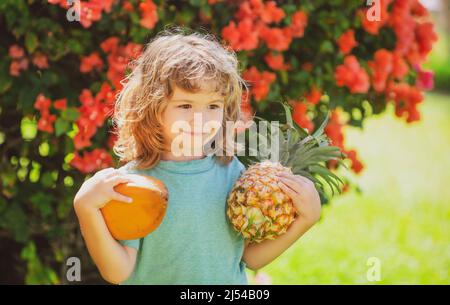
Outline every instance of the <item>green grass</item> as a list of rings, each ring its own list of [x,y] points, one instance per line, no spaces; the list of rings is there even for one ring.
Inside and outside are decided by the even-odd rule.
[[[271,276],[273,284],[354,284],[375,283],[398,284],[450,284],[450,278],[450,177],[450,96],[429,93],[421,109],[424,118],[419,122],[407,124],[395,117],[390,107],[388,113],[368,119],[363,131],[350,128],[346,130],[347,146],[356,148],[365,164],[365,170],[358,176],[346,174],[363,189],[361,195],[353,189],[337,198],[323,210],[323,219],[295,244],[273,262],[261,270]],[[381,282],[369,282],[366,277],[367,267],[366,262],[369,257],[378,257],[381,262]]]

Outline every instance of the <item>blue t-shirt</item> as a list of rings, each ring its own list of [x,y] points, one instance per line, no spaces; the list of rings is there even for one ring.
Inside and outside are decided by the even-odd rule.
[[[227,165],[220,164],[213,155],[204,158],[190,161],[161,161],[154,167],[150,169],[140,170],[133,168],[133,161],[119,168],[120,172],[148,175],[163,181],[169,191],[169,199],[166,214],[160,226],[144,238],[134,240],[120,241],[124,245],[138,249],[136,264],[133,273],[123,284],[248,284],[245,270],[246,264],[241,260],[244,249],[244,238],[234,230],[226,214],[226,199],[235,182],[245,168],[236,157]]]

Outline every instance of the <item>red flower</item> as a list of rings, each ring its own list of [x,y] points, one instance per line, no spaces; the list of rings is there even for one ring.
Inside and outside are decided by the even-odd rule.
[[[19,76],[20,74],[20,65],[19,61],[15,60],[13,60],[10,65],[10,67],[9,72],[11,76]]]
[[[430,51],[433,43],[437,40],[437,36],[433,29],[432,23],[428,22],[421,23],[422,17],[428,14],[422,5],[416,0],[407,1],[403,0],[401,1],[395,1],[392,6],[392,12],[389,19],[389,24],[393,29],[396,35],[396,44],[395,51],[401,56],[405,56],[408,61],[412,64],[419,64],[425,60],[427,55]]]
[[[258,18],[258,14],[263,8],[263,3],[259,0],[255,0],[253,1],[242,1],[242,2],[239,6],[239,8],[235,15],[238,21],[239,20],[249,19],[253,21]]]
[[[119,43],[119,38],[115,37],[110,37],[102,42],[100,45],[100,46],[105,53],[112,53],[116,51],[118,47]]]
[[[9,51],[9,56],[14,59],[19,59],[23,57],[24,55],[24,49],[17,45],[18,44],[13,44],[15,45],[10,46]]]
[[[416,65],[414,67],[417,73],[416,84],[417,88],[421,90],[432,90],[434,86],[434,75],[433,71],[423,70],[420,66]]]
[[[150,29],[154,28],[154,27],[158,20],[157,8],[155,4],[154,4],[152,0],[146,0],[145,2],[141,2],[139,5],[139,9],[141,13],[141,18],[140,22],[141,26],[146,27],[144,28]]]
[[[395,105],[395,114],[399,117],[405,117],[407,122],[410,123],[416,121],[420,119],[420,114],[417,109],[417,105],[423,101],[423,96],[421,91],[417,88],[410,85],[406,83],[390,83],[388,87],[387,93],[388,97],[392,99]]]
[[[383,92],[385,89],[387,80],[393,68],[393,54],[385,49],[380,49],[375,52],[374,56],[374,60],[367,62],[370,68],[372,73],[372,83],[375,91],[379,92]]]
[[[434,32],[433,25],[430,21],[425,23],[419,24],[416,27],[415,32],[418,45],[418,50],[420,57],[422,61],[425,60],[428,54],[431,50],[432,48],[432,44],[438,40],[438,35]]]
[[[243,78],[249,82],[251,86],[251,93],[254,97],[256,101],[261,101],[266,97],[269,92],[270,88],[270,84],[275,81],[276,75],[270,72],[264,71],[261,74],[256,67],[252,66],[252,67],[243,72]]]
[[[259,16],[263,22],[267,24],[272,23],[277,23],[281,21],[285,16],[285,12],[280,8],[277,7],[275,1],[270,1],[266,3]]]
[[[93,1],[89,2],[74,1],[75,8],[76,10],[79,5],[80,17],[80,21],[81,25],[85,28],[89,28],[92,24],[95,21],[99,21],[101,18],[102,10],[102,6],[101,2],[97,2]]]
[[[42,131],[50,133],[53,133],[54,129],[53,128],[53,123],[56,119],[56,116],[51,114],[50,113],[49,109],[51,105],[51,100],[47,98],[42,94],[39,94],[36,98],[34,105],[34,108],[39,110],[41,115],[38,122],[37,128]]]
[[[39,68],[40,69],[44,69],[48,68],[48,63],[47,56],[44,54],[38,52],[38,53],[35,54],[33,58],[33,64]]]
[[[119,46],[119,39],[116,37],[111,37],[102,42],[100,45],[104,52],[109,54],[108,57],[108,67],[107,76],[117,90],[122,88],[121,80],[125,77],[125,71],[127,67],[129,62],[140,55],[142,51],[142,45],[134,43],[129,43],[125,46]]]
[[[97,52],[94,52],[88,56],[82,57],[81,61],[80,70],[83,73],[87,73],[93,70],[93,69],[100,70],[102,69],[104,64],[103,61],[100,56]]]
[[[103,101],[109,104],[113,104],[115,101],[115,93],[112,89],[107,83],[103,83],[100,89],[95,98],[96,102],[100,102]]]
[[[67,99],[65,98],[61,99],[59,99],[54,101],[54,105],[53,105],[55,109],[62,110],[66,109],[67,107]]]
[[[373,35],[377,35],[380,28],[384,26],[387,22],[389,18],[388,7],[389,3],[393,0],[382,0],[378,1],[373,1],[374,5],[380,4],[380,13],[379,20],[376,19],[377,16],[372,16],[370,13],[377,11],[372,9],[374,7],[365,9],[359,11],[358,14],[362,22],[362,26],[365,31]]]
[[[89,120],[89,119],[81,117],[76,123],[78,128],[78,131],[73,140],[75,148],[76,149],[78,150],[87,147],[91,146],[92,144],[90,140],[95,134],[97,130],[97,129]]]
[[[82,104],[82,105],[79,109],[82,114],[87,118],[97,127],[101,127],[103,124],[106,117],[107,113],[105,113],[105,108],[101,105],[100,101],[93,98],[92,94],[88,89],[84,89],[81,94],[79,98]]]
[[[20,75],[20,71],[27,70],[29,62],[27,58],[23,58],[19,59],[15,59],[11,62],[10,67],[10,75],[14,76],[18,76]]]
[[[46,98],[42,93],[37,96],[34,104],[34,108],[39,110],[41,112],[47,111],[47,113],[51,105],[51,100],[47,98]]]
[[[221,34],[224,40],[226,40],[230,45],[232,49],[236,51],[247,50],[247,51],[255,49],[258,45],[258,31],[254,27],[253,22],[249,19],[245,19],[240,21],[236,27],[236,22],[231,21],[227,26],[223,28]]]
[[[341,51],[344,55],[350,53],[353,48],[358,45],[358,44],[355,39],[354,34],[354,30],[350,29],[352,30],[348,30],[340,36],[337,42]]]
[[[112,156],[103,149],[97,148],[90,152],[85,152],[83,156],[80,156],[76,151],[74,158],[70,161],[70,165],[78,170],[82,173],[87,174],[105,168],[110,167],[112,163]]]
[[[292,37],[297,38],[303,37],[304,35],[304,31],[307,25],[308,21],[308,17],[306,13],[300,10],[294,13],[291,18],[291,23],[290,27],[291,29]]]
[[[311,90],[305,97],[308,102],[314,105],[318,103],[319,103],[320,99],[322,95],[322,91],[315,86],[312,86]]]
[[[308,118],[307,113],[308,106],[306,103],[296,102],[295,102],[293,111],[292,116],[293,120],[301,127],[308,130],[311,133],[313,131],[314,125],[312,121]]]
[[[285,16],[283,9],[277,7],[276,1],[268,1],[265,3],[260,0],[250,0],[248,1],[244,1],[240,4],[239,9],[236,14],[237,20],[250,19],[255,21],[258,19],[265,24],[276,23],[280,22]]]
[[[277,54],[275,55],[271,53],[273,52],[269,52],[264,58],[269,67],[274,70],[279,70],[284,71],[290,69],[291,65],[290,64],[286,64],[284,63],[284,59],[282,54]]]
[[[76,123],[78,127],[78,132],[74,138],[74,144],[76,149],[80,149],[91,146],[91,138],[95,135],[97,128],[102,126],[107,118],[112,114],[114,103],[115,95],[111,88],[107,83],[103,83],[100,90],[95,97],[95,99],[90,90],[84,89],[80,95],[79,99],[82,105],[78,109],[81,115],[80,116]]]
[[[115,98],[116,98],[116,94],[107,83],[103,83],[100,89],[100,90],[95,97],[95,102],[97,103],[101,103],[101,110],[107,118],[113,114]]]
[[[48,0],[48,3],[56,5],[59,4],[59,6],[65,9],[68,9],[69,7],[69,2],[66,0]]]
[[[363,164],[358,160],[357,156],[357,152],[354,150],[346,150],[344,147],[344,140],[343,129],[344,125],[341,121],[337,111],[333,110],[327,125],[325,128],[325,132],[331,141],[331,144],[335,146],[340,148],[347,156],[347,158],[351,160],[352,165],[351,166],[352,170],[356,173],[360,173],[363,168]],[[335,160],[331,160],[328,164],[329,164],[331,168],[335,168],[337,164]]]
[[[357,157],[357,153],[356,151],[352,149],[353,150],[347,150],[343,152],[347,155],[347,158],[351,160],[351,167],[354,172],[358,174],[359,173],[361,172],[364,167],[363,165]]]
[[[111,11],[112,6],[115,1],[116,3],[116,0],[91,0],[92,2],[96,2],[101,4],[102,8],[105,12],[110,13]]]
[[[56,119],[56,116],[48,113],[49,112],[43,112],[44,115],[40,117],[39,121],[38,122],[37,129],[45,132],[52,133],[54,132],[53,123]]]
[[[122,7],[125,11],[130,12],[134,11],[134,8],[132,4],[128,1],[124,1],[122,5]]]
[[[342,192],[345,193],[349,191],[349,184],[347,183],[345,183],[342,188]]]
[[[290,28],[286,27],[282,29],[276,28],[262,27],[260,31],[260,36],[262,40],[264,40],[268,48],[273,50],[280,51],[284,51],[288,50],[290,45],[292,41],[292,31]]]
[[[344,148],[344,138],[342,130],[343,126],[343,123],[341,123],[339,116],[336,110],[331,113],[331,115],[327,125],[324,130],[328,137],[330,138],[332,145],[336,146],[342,149]]]
[[[411,7],[411,12],[414,16],[421,17],[425,17],[429,15],[428,11],[427,10],[419,1],[420,0],[412,0]]]
[[[143,47],[141,44],[133,43],[134,42],[129,42],[128,44],[121,48],[124,54],[124,56],[128,58],[128,60],[136,58],[141,54]],[[121,51],[120,48],[119,51]]]
[[[108,144],[108,148],[113,149],[114,145],[117,140],[118,137],[116,133],[111,133],[110,137],[109,135],[107,146]]]
[[[336,67],[335,74],[336,84],[339,86],[345,86],[349,88],[351,93],[367,93],[370,85],[369,82],[369,77],[366,72],[359,64],[355,56],[350,55],[345,57],[344,64],[340,65]]]
[[[67,10],[72,6],[76,11],[80,12],[80,22],[83,27],[87,28],[91,26],[94,21],[100,21],[101,17],[102,10],[110,14],[112,6],[116,0],[101,0],[73,1],[73,4],[69,4],[69,1],[65,0],[48,0],[48,3],[53,4],[59,4],[59,6]]]
[[[409,69],[409,67],[405,60],[396,52],[394,52],[393,55],[393,68],[392,73],[393,77],[399,80],[400,80],[408,73]]]

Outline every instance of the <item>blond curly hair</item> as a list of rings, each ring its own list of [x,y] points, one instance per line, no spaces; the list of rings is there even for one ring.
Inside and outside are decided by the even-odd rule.
[[[113,150],[121,162],[135,161],[137,169],[152,168],[160,161],[161,153],[165,150],[164,143],[161,118],[167,102],[172,97],[174,85],[191,93],[196,93],[204,87],[205,82],[216,92],[224,96],[224,121],[222,125],[224,131],[226,121],[236,122],[240,117],[240,105],[244,89],[248,91],[247,83],[240,76],[239,62],[235,53],[230,47],[220,43],[214,35],[187,30],[184,28],[177,27],[170,29],[165,29],[155,36],[146,46],[142,55],[132,64],[132,72],[121,82],[124,86],[116,100],[112,120],[117,138]],[[221,156],[216,157],[223,163],[228,163],[233,156]]]

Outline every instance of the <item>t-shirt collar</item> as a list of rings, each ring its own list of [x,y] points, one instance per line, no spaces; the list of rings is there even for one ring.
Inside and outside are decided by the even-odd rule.
[[[196,173],[206,171],[210,169],[213,166],[215,159],[213,155],[208,155],[203,158],[187,161],[174,161],[160,160],[156,167],[165,170],[178,173]]]

